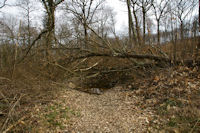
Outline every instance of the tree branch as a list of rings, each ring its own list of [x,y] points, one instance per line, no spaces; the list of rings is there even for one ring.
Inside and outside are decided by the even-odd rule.
[[[4,7],[6,5],[6,1],[8,0],[4,0],[3,3],[2,7],[1,5],[0,8],[0,9]]]
[[[31,44],[28,49],[26,53],[18,63],[18,64],[22,62],[27,56],[29,53],[31,49],[35,44],[42,36],[44,34],[48,32],[48,30],[45,30],[41,32],[37,37]]]
[[[65,1],[63,0],[56,0],[55,3],[55,7],[59,5],[61,3]]]

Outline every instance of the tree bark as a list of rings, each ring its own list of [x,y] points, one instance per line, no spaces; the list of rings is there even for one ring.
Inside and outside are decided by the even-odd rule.
[[[139,41],[137,41],[139,45],[141,45],[141,41],[140,30],[137,17],[136,13],[134,9],[134,6],[133,8],[133,13],[135,20],[136,28],[137,36],[137,40]]]
[[[50,0],[46,1],[42,0],[43,3],[45,7],[46,11],[46,18],[45,25],[48,32],[47,31],[45,42],[46,40],[45,45],[45,49],[46,49],[45,53],[45,57],[48,62],[50,61],[50,54],[51,56],[50,48],[52,48],[54,38],[55,30],[55,6],[56,6],[53,0]]]
[[[87,48],[88,36],[87,27],[87,23],[85,21],[83,25],[84,29],[84,47]]]
[[[130,0],[127,0],[126,3],[127,3],[128,15],[129,30],[129,43],[130,47],[132,47],[132,43],[135,42],[136,42],[135,30],[134,27],[132,18],[130,4]]]
[[[157,42],[159,46],[160,44],[160,23],[158,18],[157,23]]]
[[[128,26],[129,32],[129,44],[133,43],[132,42],[132,38],[131,35],[132,37],[131,33],[132,35],[131,29],[132,25],[131,27],[131,15],[130,4],[130,0],[127,0],[126,3],[127,3],[128,15],[128,20],[129,28]]]
[[[146,31],[146,24],[145,26],[146,22],[146,18],[145,14],[146,16],[146,12],[143,6],[142,10],[143,18],[143,45],[145,45],[146,39],[146,33],[145,35]]]
[[[184,30],[183,32],[184,28],[183,22],[182,20],[180,25],[181,35],[181,40],[185,39],[184,38],[184,32],[183,34]]]
[[[28,19],[28,46],[30,46],[31,42],[31,37],[30,24],[30,10],[28,5],[28,11],[27,15]]]

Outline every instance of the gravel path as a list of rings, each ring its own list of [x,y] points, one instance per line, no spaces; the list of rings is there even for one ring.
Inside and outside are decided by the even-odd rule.
[[[144,109],[144,111],[136,105],[141,102],[139,98],[135,96],[129,91],[123,91],[122,87],[119,86],[112,89],[105,91],[103,94],[99,95],[90,94],[73,90],[66,90],[61,93],[60,100],[64,102],[66,106],[68,106],[74,110],[80,110],[80,117],[75,117],[70,119],[70,124],[66,125],[66,129],[63,130],[66,132],[106,132],[121,133],[130,132],[139,133],[146,132],[148,128],[149,122],[154,115],[151,110]]]

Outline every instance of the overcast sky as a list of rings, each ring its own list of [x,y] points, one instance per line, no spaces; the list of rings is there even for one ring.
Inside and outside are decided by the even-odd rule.
[[[127,28],[128,22],[127,12],[126,5],[125,3],[118,0],[107,0],[108,5],[113,8],[113,9],[116,13],[116,31],[123,31]]]
[[[113,9],[116,14],[116,30],[119,34],[119,32],[123,32],[123,31],[128,29],[126,29],[128,24],[127,16],[126,5],[125,3],[118,0],[106,0],[106,4],[108,4],[112,9],[113,7]],[[8,15],[5,16],[11,15],[15,15],[17,17],[21,16],[17,14],[19,14],[19,12],[13,7],[9,7],[7,6],[0,10],[1,11],[2,11]],[[16,0],[8,0],[7,4],[11,4],[15,3]],[[1,17],[2,15],[2,13],[0,13]],[[33,18],[36,19],[38,18]],[[1,1],[3,0],[0,0]]]
[[[113,9],[116,14],[116,29],[117,33],[123,33],[125,30],[127,33],[128,29],[128,19],[127,14],[126,3],[122,2],[119,0],[106,0],[106,4],[108,4],[112,9],[113,7]],[[1,17],[2,13],[1,11],[5,12],[6,16],[10,16],[7,14],[14,15],[18,18],[19,18],[21,14],[19,16],[19,12],[17,12],[17,10],[13,7],[12,7],[7,6],[2,9],[0,9],[0,15]],[[34,20],[35,22],[39,22],[36,20],[41,20],[41,14],[40,17],[38,13],[39,12],[35,13],[37,17],[34,17],[33,21]],[[18,0],[8,0],[7,4],[12,4],[16,1]],[[195,9],[194,14],[198,14],[198,10]],[[41,8],[39,8],[38,11],[42,12]],[[3,0],[0,0],[1,1]],[[41,26],[41,23],[40,24]]]

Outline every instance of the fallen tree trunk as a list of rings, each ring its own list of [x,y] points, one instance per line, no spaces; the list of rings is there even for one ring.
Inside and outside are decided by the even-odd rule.
[[[163,57],[156,56],[150,55],[141,55],[133,54],[135,55],[129,54],[121,54],[117,55],[105,54],[95,53],[92,53],[82,56],[74,58],[75,59],[79,59],[91,57],[99,57],[97,56],[101,57],[99,56],[105,57],[109,57],[124,58],[128,58],[143,59],[148,59],[158,61],[170,62],[171,60],[167,58]]]
[[[93,53],[91,53],[89,54],[77,57],[72,58],[75,59],[80,59],[92,57],[110,57],[123,58],[127,58],[142,59],[146,59],[153,60],[157,62],[162,62],[172,65],[182,64],[188,66],[200,66],[200,60],[195,61],[193,60],[179,60],[175,61],[171,59],[164,57],[157,56],[151,55],[145,55],[129,54],[125,54],[127,53],[115,55],[109,54]]]

